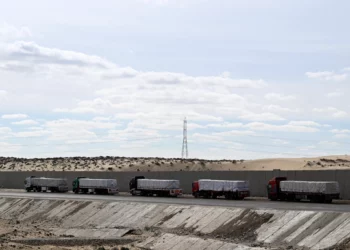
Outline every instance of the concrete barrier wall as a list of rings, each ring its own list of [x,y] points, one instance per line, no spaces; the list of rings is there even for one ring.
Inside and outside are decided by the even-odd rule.
[[[310,171],[281,171],[276,170],[272,171],[215,171],[197,172],[189,171],[183,172],[179,171],[175,172],[55,172],[0,172],[0,187],[12,189],[23,189],[24,185],[24,179],[29,176],[58,177],[62,177],[67,178],[71,190],[72,187],[72,182],[76,177],[81,176],[95,178],[114,178],[118,180],[119,191],[126,192],[130,190],[128,185],[131,178],[137,175],[142,175],[147,178],[164,179],[179,179],[184,192],[185,193],[191,193],[192,183],[195,180],[208,178],[212,179],[231,180],[248,180],[250,183],[251,195],[253,196],[262,197],[267,195],[266,186],[269,180],[275,176],[285,176],[291,180],[329,181],[339,181],[341,196],[344,199],[350,199],[350,170],[332,170]]]

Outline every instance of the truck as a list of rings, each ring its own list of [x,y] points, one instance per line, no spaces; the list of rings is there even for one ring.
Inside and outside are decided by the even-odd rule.
[[[340,199],[339,185],[337,181],[303,181],[289,180],[285,177],[275,177],[269,181],[267,186],[268,198],[273,201],[279,200],[282,201],[293,201],[308,200],[312,202],[327,203],[331,203],[333,199]]]
[[[242,200],[246,197],[250,197],[249,181],[241,180],[217,180],[205,179],[201,179],[192,183],[192,195],[196,198],[202,197],[207,198],[211,198],[215,199],[220,196],[223,196],[227,199],[231,199]]]
[[[51,178],[41,177],[31,176],[26,178],[24,182],[25,186],[25,190],[28,192],[32,191],[37,192],[44,192],[48,191],[53,192],[68,192],[68,187],[67,180],[64,178]]]
[[[133,196],[137,195],[144,196],[153,196],[155,195],[161,197],[176,197],[182,195],[182,189],[180,188],[180,184],[179,180],[175,180],[153,179],[147,179],[143,176],[136,176],[130,180],[129,185],[130,192]]]
[[[73,187],[73,192],[77,194],[77,193],[81,193],[88,194],[86,193],[95,194],[114,194],[118,193],[117,179],[95,179],[83,177],[76,177],[72,183]]]

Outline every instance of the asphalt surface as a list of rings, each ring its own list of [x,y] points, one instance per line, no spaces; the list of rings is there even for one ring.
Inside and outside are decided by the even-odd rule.
[[[102,201],[113,201],[130,202],[149,203],[183,205],[215,206],[226,207],[233,207],[255,209],[266,209],[289,210],[317,211],[340,212],[350,212],[350,201],[335,201],[331,204],[311,203],[307,201],[303,202],[292,202],[272,201],[262,198],[250,198],[242,201],[219,199],[197,199],[187,196],[175,198],[151,197],[131,196],[130,194],[124,193],[116,195],[92,195],[88,194],[60,193],[28,193],[23,191],[5,190],[0,190],[0,197],[17,198],[43,199],[58,200]]]

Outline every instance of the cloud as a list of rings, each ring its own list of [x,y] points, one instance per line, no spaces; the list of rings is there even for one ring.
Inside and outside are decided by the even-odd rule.
[[[234,123],[224,122],[226,123],[216,124],[208,124],[207,127],[220,128],[238,128],[243,127],[243,124],[241,123]]]
[[[295,100],[296,98],[295,96],[291,95],[287,95],[276,93],[269,93],[264,96],[264,97],[266,100],[273,101],[286,101]]]
[[[107,72],[102,74],[102,79],[106,80],[110,80],[122,78],[131,78],[136,76],[140,73],[138,71],[130,67],[125,67],[123,68],[118,68]]]
[[[26,114],[4,114],[6,115],[2,115],[1,118],[4,119],[24,119],[28,117]]]
[[[327,107],[325,108],[314,108],[313,111],[319,113],[326,113],[331,115],[332,117],[337,118],[343,118],[348,116],[347,112],[343,111],[333,107]]]
[[[241,115],[237,118],[244,120],[259,121],[280,121],[285,120],[284,118],[278,115],[271,113],[249,113],[247,114]]]
[[[33,120],[27,119],[28,120],[24,120],[16,122],[12,122],[13,125],[35,125],[39,123]]]
[[[15,27],[6,23],[2,23],[4,24],[0,25],[0,40],[4,40],[4,41],[16,39],[21,39],[29,37],[33,36],[32,35],[30,29],[27,27],[21,26],[23,27],[17,28]]]
[[[12,132],[12,129],[8,127],[0,127],[0,134],[7,134]]]
[[[320,127],[322,126],[322,125],[313,121],[291,121],[287,124],[291,125],[302,126]]]
[[[339,97],[344,95],[344,93],[339,91],[334,91],[336,92],[331,92],[326,94],[327,97],[330,98]]]
[[[328,81],[343,81],[347,79],[347,74],[337,74],[333,72],[329,71],[321,71],[317,72],[307,72],[305,73],[308,78],[321,80]]]
[[[319,145],[329,147],[334,147],[339,146],[339,143],[330,141],[321,141],[317,144]]]
[[[285,112],[292,113],[296,113],[300,111],[297,109],[295,109],[285,108],[278,105],[266,105],[268,106],[264,106],[263,109],[264,110],[271,112],[282,113],[287,113]]]
[[[4,90],[0,90],[0,101],[3,100],[5,100],[7,98],[8,92]]]
[[[319,130],[318,128],[302,125],[296,125],[292,123],[293,122],[287,124],[281,125],[277,125],[264,123],[258,122],[252,122],[254,123],[249,123],[243,126],[252,130],[267,131],[271,131],[278,132],[276,131],[283,132],[298,132],[309,133],[318,132]]]
[[[350,130],[348,129],[333,129],[329,131],[335,135],[332,137],[340,139],[346,138],[349,138],[350,136]]]
[[[13,137],[21,138],[34,137],[39,137],[48,136],[50,134],[49,131],[47,131],[40,129],[42,130],[27,131],[17,132],[10,135]]]
[[[274,139],[272,140],[273,144],[280,145],[285,145],[289,144],[289,142],[285,140],[278,139]]]
[[[196,85],[216,86],[214,85],[235,88],[262,88],[267,86],[266,82],[260,79],[259,80],[245,79],[233,79],[226,76],[228,75],[222,76],[197,76],[199,77],[189,76],[181,73],[163,72],[145,72],[140,74],[140,78],[144,80],[147,83],[161,85],[163,84],[168,85],[184,84],[198,86]]]
[[[350,130],[348,129],[333,129],[329,131],[332,133],[338,134],[342,133],[340,134],[349,133],[350,133]]]
[[[69,130],[90,129],[110,129],[115,128],[115,127],[120,125],[120,124],[109,122],[91,121],[87,120],[83,120],[63,119],[58,119],[60,120],[55,120],[46,122],[44,125],[47,129],[65,129]]]
[[[54,112],[61,113],[75,113],[79,114],[79,113],[83,114],[88,113],[104,113],[105,109],[110,109],[115,107],[109,100],[105,100],[100,98],[95,98],[94,100],[88,101],[82,101],[78,102],[78,107],[70,109],[68,108],[56,108],[52,111]]]
[[[17,41],[7,46],[6,51],[7,55],[10,60],[17,60],[19,61],[23,60],[30,61],[33,63],[46,64],[59,64],[66,65],[87,66],[91,66],[103,68],[108,68],[115,67],[115,65],[107,60],[97,56],[89,55],[83,53],[72,51],[53,48],[49,48],[41,46],[33,42]]]
[[[254,131],[244,130],[231,130],[229,131],[219,132],[213,133],[213,135],[226,136],[241,136],[250,135],[254,135],[255,133]]]

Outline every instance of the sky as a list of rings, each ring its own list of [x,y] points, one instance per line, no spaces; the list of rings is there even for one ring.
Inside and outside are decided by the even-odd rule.
[[[220,0],[216,1],[190,0],[66,1],[47,1],[43,0],[21,1],[5,1],[0,9],[0,156],[32,157],[77,156],[181,157],[184,117],[188,122],[188,149],[190,158],[221,159],[248,159],[286,157],[306,157],[345,154],[350,150],[350,104],[347,99],[350,92],[350,35],[348,31],[350,2],[343,0],[336,1],[316,0],[305,1],[297,0]]]

